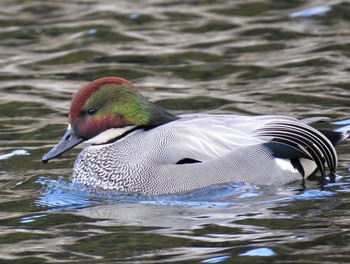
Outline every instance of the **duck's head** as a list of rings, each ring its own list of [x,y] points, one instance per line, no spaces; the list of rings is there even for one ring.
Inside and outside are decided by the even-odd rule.
[[[138,128],[151,128],[171,121],[178,118],[160,107],[146,100],[138,91],[130,81],[121,78],[113,77],[105,77],[89,83],[75,94],[71,103],[69,115],[69,125],[63,137],[56,146],[43,156],[42,161],[45,163],[65,152],[77,145],[85,141],[92,144],[103,144],[119,138],[129,132]]]

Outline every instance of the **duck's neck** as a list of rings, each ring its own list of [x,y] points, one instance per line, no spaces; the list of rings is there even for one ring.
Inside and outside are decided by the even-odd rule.
[[[179,119],[179,117],[170,113],[163,108],[153,103],[149,102],[148,107],[149,105],[149,110],[151,118],[147,126],[151,127],[155,127],[172,121]]]

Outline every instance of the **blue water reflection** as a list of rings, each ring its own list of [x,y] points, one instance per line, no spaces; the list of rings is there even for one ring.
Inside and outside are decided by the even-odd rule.
[[[41,218],[46,216],[46,214],[33,214],[35,215],[25,216],[20,219],[20,223],[24,224],[29,223],[36,221],[36,219]]]
[[[45,207],[49,210],[58,210],[75,209],[89,206],[101,203],[132,203],[177,206],[182,206],[202,208],[237,206],[253,204],[255,205],[260,204],[269,204],[280,201],[301,200],[320,199],[334,195],[338,192],[331,189],[335,187],[339,190],[344,191],[349,190],[349,183],[345,182],[330,183],[322,188],[302,189],[298,183],[280,187],[268,186],[258,186],[248,183],[233,183],[217,186],[211,186],[183,194],[169,195],[154,195],[132,194],[116,191],[97,190],[82,185],[78,182],[69,180],[63,177],[55,180],[48,177],[40,176],[36,182],[43,186],[41,194],[35,201],[36,204]]]
[[[299,11],[289,14],[289,17],[292,18],[302,17],[302,18],[314,16],[323,16],[327,14],[327,12],[331,11],[332,9],[332,7],[327,5],[319,5],[321,6],[316,6]]]
[[[44,186],[36,202],[37,205],[45,206],[49,209],[69,209],[83,207],[90,205],[94,203],[103,201],[114,202],[133,202],[154,204],[163,205],[181,205],[202,207],[219,206],[224,206],[231,205],[237,202],[261,196],[263,192],[261,188],[255,185],[248,183],[235,183],[219,186],[212,186],[190,192],[185,194],[151,196],[153,195],[131,194],[115,191],[97,190],[81,185],[79,182],[67,180],[63,177],[55,180],[42,176],[36,182]]]
[[[265,247],[261,248],[258,248],[249,250],[244,253],[243,253],[238,256],[261,256],[265,257],[268,256],[272,256],[276,254],[272,249]]]
[[[14,150],[8,153],[0,154],[0,160],[5,160],[15,156],[27,155],[31,155],[30,154],[27,150],[23,149],[18,149]]]
[[[203,263],[218,263],[224,261],[230,257],[228,256],[216,256],[218,257],[213,257],[206,259],[200,262]]]
[[[345,131],[350,130],[350,119],[346,119],[344,120],[337,121],[332,123],[336,125],[341,125],[341,127],[337,128],[336,131]]]

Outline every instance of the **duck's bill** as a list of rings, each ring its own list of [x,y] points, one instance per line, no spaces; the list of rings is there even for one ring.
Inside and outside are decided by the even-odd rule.
[[[59,140],[58,144],[42,157],[42,163],[46,163],[50,160],[57,157],[58,156],[69,150],[82,142],[83,140],[82,138],[78,137],[74,134],[74,130],[72,129],[70,125],[69,125],[64,135],[60,141]]]

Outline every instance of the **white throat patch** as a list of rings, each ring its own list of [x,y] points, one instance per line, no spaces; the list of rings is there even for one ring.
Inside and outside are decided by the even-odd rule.
[[[135,128],[137,126],[126,126],[128,127],[120,128],[111,128],[102,132],[96,136],[86,141],[86,143],[95,144],[102,144],[107,142],[113,139],[122,135],[128,131],[129,131]]]

